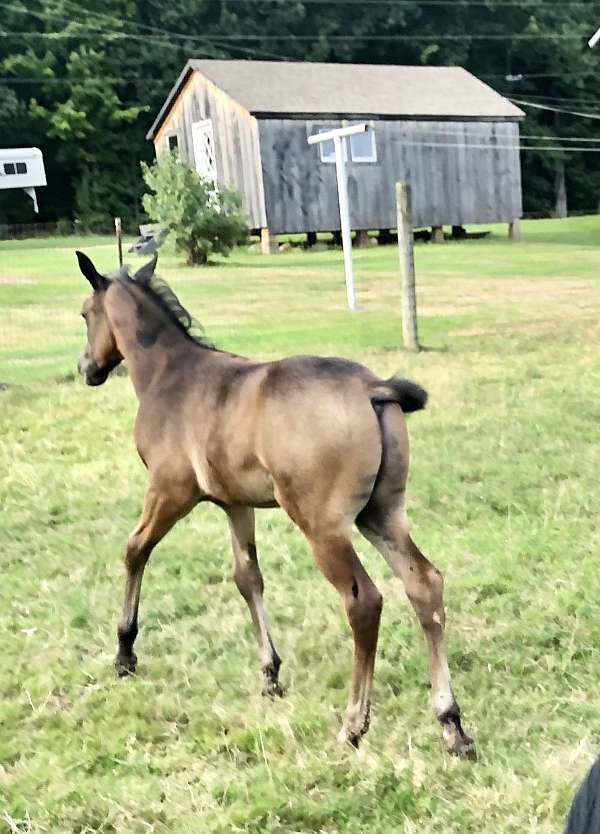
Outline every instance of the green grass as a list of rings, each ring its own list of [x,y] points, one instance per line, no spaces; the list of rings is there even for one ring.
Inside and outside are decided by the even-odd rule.
[[[427,350],[411,356],[401,351],[397,264],[394,246],[357,251],[354,262],[363,314],[346,313],[340,252],[288,253],[267,258],[243,251],[205,271],[185,269],[172,253],[161,259],[161,271],[222,347],[266,358],[302,351],[355,357],[383,376],[398,370],[422,383],[431,392],[428,410],[411,418],[412,457],[410,509],[414,538],[445,574],[450,666],[468,730],[476,735],[480,759],[475,765],[447,759],[429,709],[424,643],[400,588],[379,556],[359,537],[356,546],[385,598],[377,665],[372,727],[359,753],[338,747],[335,739],[349,684],[351,640],[337,596],[318,573],[302,537],[281,511],[260,511],[257,534],[269,613],[288,695],[275,703],[263,701],[250,617],[231,579],[226,519],[217,508],[201,507],[170,533],[151,559],[143,590],[137,678],[115,681],[111,667],[122,589],[121,552],[140,509],[146,474],[133,449],[134,396],[127,378],[116,377],[97,390],[69,380],[85,338],[78,312],[87,287],[77,273],[72,248],[90,246],[89,240],[52,244],[0,243],[0,381],[9,385],[0,395],[0,631],[0,832],[214,834],[234,832],[349,834],[546,834],[561,831],[570,799],[600,745],[597,711],[600,643],[598,485],[600,466],[600,350],[598,316],[600,293],[600,217],[524,223],[524,242],[511,245],[500,228],[490,240],[416,248],[421,339]],[[114,266],[114,248],[108,239],[95,241],[92,255],[102,270]]]

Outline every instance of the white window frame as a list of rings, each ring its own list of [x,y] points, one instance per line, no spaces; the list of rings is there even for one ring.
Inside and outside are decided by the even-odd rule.
[[[335,150],[333,145],[333,141],[331,141],[332,148],[331,153],[326,153],[326,142],[319,143],[319,154],[321,162],[327,164],[335,164],[336,160],[335,155]],[[343,138],[342,142],[344,162],[348,161],[347,143]],[[319,127],[316,132],[319,133],[325,133],[330,131],[333,127]]]
[[[367,163],[377,163],[377,150],[374,130],[369,130],[364,133],[349,137],[352,162],[360,164]],[[371,154],[367,156],[363,155],[355,154],[353,144],[353,140],[358,139],[359,135],[361,137],[369,137],[371,142]]]
[[[215,187],[217,186],[217,175],[216,152],[214,138],[213,124],[212,119],[205,119],[192,123],[192,145],[194,161],[194,166],[199,176],[212,181]],[[207,141],[212,155],[212,165],[210,170],[206,170],[206,166],[201,165],[202,161],[201,153],[204,153],[204,161],[206,161],[206,153],[199,146],[201,141]]]
[[[352,136],[342,139],[344,159],[345,164],[350,160],[354,163],[359,164],[378,163],[376,143],[374,131],[369,131],[359,136],[369,136],[371,144],[371,153],[367,155],[362,155],[354,151],[353,142],[356,138]],[[326,142],[319,143],[319,153],[320,161],[325,164],[335,164],[335,152],[333,148],[327,153]],[[332,130],[332,127],[319,127],[316,132],[323,133]],[[348,151],[348,142],[350,146],[350,154]]]

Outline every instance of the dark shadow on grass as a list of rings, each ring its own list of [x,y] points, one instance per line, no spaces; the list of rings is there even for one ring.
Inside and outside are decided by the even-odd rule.
[[[450,353],[450,347],[447,345],[437,347],[431,346],[425,346],[421,345],[418,352],[427,353],[445,354]]]

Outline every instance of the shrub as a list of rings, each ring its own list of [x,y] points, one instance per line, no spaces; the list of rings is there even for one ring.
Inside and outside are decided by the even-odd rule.
[[[151,220],[158,223],[174,237],[176,248],[187,256],[187,264],[206,264],[213,253],[227,255],[236,244],[244,242],[248,233],[246,220],[241,211],[241,198],[234,189],[219,190],[212,181],[201,177],[174,153],[164,153],[151,166],[141,162],[144,181],[152,193],[143,195],[142,203]]]

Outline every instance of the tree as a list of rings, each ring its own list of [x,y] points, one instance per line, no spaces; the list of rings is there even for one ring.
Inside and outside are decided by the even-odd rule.
[[[346,2],[195,0],[46,0],[12,0],[3,7],[3,35],[0,39],[0,121],[3,145],[39,146],[43,150],[49,187],[40,193],[41,220],[78,216],[85,222],[109,226],[113,214],[135,221],[143,188],[138,160],[151,161],[154,149],[144,136],[188,57],[239,58],[463,66],[503,94],[575,110],[595,111],[600,73],[598,50],[588,50],[585,40],[598,26],[593,2],[572,4],[534,0],[483,0],[475,5],[451,0],[386,2]],[[525,150],[522,154],[524,202],[526,211],[551,212],[556,204],[555,183],[564,161],[569,208],[595,209],[600,191],[600,154]],[[561,137],[596,138],[598,121],[562,114],[557,124],[553,112],[529,109],[521,132],[548,137],[544,145],[556,146]],[[5,192],[0,219],[19,219],[15,192]]]
[[[248,233],[246,220],[241,211],[241,198],[234,189],[218,190],[212,181],[198,176],[195,170],[180,160],[176,153],[165,153],[150,166],[142,162],[142,172],[146,184],[152,193],[143,195],[143,205],[150,218],[159,224],[173,236],[177,249],[185,253],[189,265],[206,264],[213,253],[227,255],[236,244],[244,242]]]

